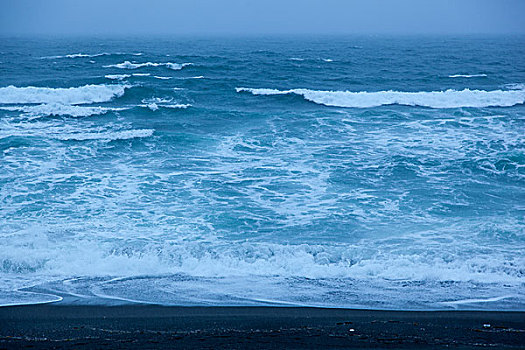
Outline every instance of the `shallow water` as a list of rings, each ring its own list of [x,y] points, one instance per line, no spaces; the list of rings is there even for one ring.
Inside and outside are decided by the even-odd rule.
[[[135,301],[175,305],[291,305],[399,309],[525,309],[525,249],[525,39],[521,37],[331,37],[299,38],[215,39],[0,39],[0,304],[45,302],[62,298],[69,302],[104,303]]]

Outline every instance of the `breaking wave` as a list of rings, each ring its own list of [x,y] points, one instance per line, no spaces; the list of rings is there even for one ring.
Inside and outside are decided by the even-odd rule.
[[[128,74],[117,74],[115,75],[105,75],[105,78],[112,80],[123,80],[132,76]]]
[[[102,52],[104,53],[90,54],[79,53],[73,54],[60,55],[52,56],[46,56],[40,58],[42,59],[50,59],[71,58],[91,58],[103,56],[118,55],[128,55],[125,53],[112,53]],[[141,53],[133,53],[129,55],[137,56],[141,56],[143,54]]]
[[[150,103],[138,105],[140,107],[148,108],[153,111],[155,111],[159,109],[160,108],[164,108],[181,109],[185,109],[192,106],[189,104],[160,104],[153,102]]]
[[[147,63],[133,63],[129,61],[124,61],[124,62],[117,64],[103,66],[106,68],[132,69],[137,69],[143,67],[153,67],[164,66],[170,69],[175,70],[180,70],[187,66],[192,65],[192,63],[183,63],[181,64],[169,62],[165,63],[145,62]]]
[[[163,98],[153,97],[155,98],[143,99],[141,102],[143,103],[138,105],[138,107],[148,108],[153,111],[155,111],[161,108],[184,109],[193,106],[189,104],[182,104],[172,103],[174,99],[168,98]]]
[[[449,78],[468,78],[483,77],[487,77],[487,74],[475,74],[471,75],[461,74],[458,74],[454,75],[449,75]]]
[[[507,107],[525,103],[525,90],[510,90],[512,91],[498,90],[490,91],[465,89],[460,91],[455,90],[437,91],[404,92],[398,91],[389,91],[369,92],[363,91],[359,92],[343,91],[321,91],[305,89],[293,89],[289,90],[242,88],[236,88],[236,92],[248,92],[254,95],[279,95],[294,94],[302,96],[307,100],[322,105],[340,107],[346,107],[365,108],[396,104],[410,106],[417,106],[434,108],[487,107]]]
[[[126,273],[131,275],[173,273],[187,273],[194,276],[213,277],[262,275],[278,275],[286,277],[325,278],[368,278],[372,276],[389,280],[440,281],[494,283],[523,283],[525,276],[521,269],[524,259],[519,256],[498,260],[499,255],[461,256],[459,251],[446,258],[442,258],[440,250],[422,248],[416,252],[400,254],[393,249],[374,252],[373,243],[364,241],[354,245],[327,245],[305,244],[295,245],[264,243],[239,243],[235,246],[217,245],[207,242],[151,242],[148,246],[140,248],[109,246],[100,247],[97,242],[83,241],[80,250],[75,240],[58,243],[57,250],[49,251],[44,247],[35,247],[34,255],[26,255],[27,247],[14,248],[3,257],[11,262],[0,261],[0,272],[19,272],[21,266],[34,271],[45,270],[55,273],[90,275],[119,275]],[[153,136],[154,129],[139,129],[96,133],[81,133],[58,136],[61,140],[111,140],[136,138]],[[89,267],[83,263],[88,259],[93,262]],[[41,262],[39,256],[47,256]],[[116,262],[124,264],[117,267]]]
[[[184,80],[191,79],[203,79],[206,77],[202,76],[193,76],[191,77],[181,77],[177,79],[181,79]]]
[[[18,104],[39,103],[52,104],[50,103],[65,104],[85,104],[105,102],[124,95],[126,89],[132,87],[129,85],[106,85],[87,85],[78,87],[62,88],[34,87],[35,86],[21,87],[9,86],[0,88],[0,103],[5,104]]]

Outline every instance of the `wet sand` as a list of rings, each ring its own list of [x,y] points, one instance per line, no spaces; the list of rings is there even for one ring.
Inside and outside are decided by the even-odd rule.
[[[287,348],[298,349],[328,348],[435,349],[449,347],[456,349],[485,348],[502,349],[525,348],[525,312],[487,312],[453,311],[427,312],[353,310],[341,309],[252,307],[169,307],[142,305],[110,306],[69,306],[61,304],[0,307],[0,349],[35,348],[115,349],[120,348],[165,349],[171,348],[232,349],[260,348],[281,349]]]

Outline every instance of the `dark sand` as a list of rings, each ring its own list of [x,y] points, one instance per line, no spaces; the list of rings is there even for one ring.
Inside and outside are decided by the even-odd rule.
[[[433,349],[449,347],[455,349],[486,348],[498,349],[507,348],[525,348],[525,312],[410,312],[301,308],[248,307],[169,307],[137,305],[103,307],[99,306],[64,306],[59,304],[7,307],[0,308],[0,348],[52,348],[99,349],[138,348],[156,349],[175,348],[240,349],[249,348],[294,349],[315,348],[333,348]]]

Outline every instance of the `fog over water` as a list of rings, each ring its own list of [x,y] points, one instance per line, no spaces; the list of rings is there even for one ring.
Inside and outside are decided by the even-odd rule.
[[[15,0],[2,0],[0,4],[0,33],[10,35],[50,34],[55,35],[104,35],[195,34],[215,35],[234,34],[346,34],[350,33],[427,34],[525,33],[523,17],[525,2],[518,0],[471,0],[439,1],[401,0],[395,1],[373,0],[363,1],[323,0],[256,1],[228,0],[219,1],[207,0],[152,0],[147,2],[142,0],[80,1],[53,0],[47,1]]]

